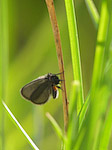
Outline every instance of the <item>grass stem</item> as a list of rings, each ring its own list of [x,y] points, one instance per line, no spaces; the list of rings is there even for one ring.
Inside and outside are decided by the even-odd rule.
[[[68,108],[67,95],[65,82],[64,67],[63,57],[61,45],[60,35],[57,21],[56,16],[54,5],[53,0],[46,0],[46,2],[48,9],[49,14],[51,22],[54,35],[55,42],[57,55],[58,59],[59,68],[60,72],[64,72],[61,74],[60,75],[61,80],[63,80],[63,83],[62,81],[61,86],[63,90],[62,89],[63,104],[64,120],[64,126],[65,132],[66,134],[68,123]]]
[[[89,13],[90,14],[94,24],[97,30],[98,27],[99,21],[99,15],[94,3],[93,0],[85,0],[85,2],[87,6]]]
[[[71,53],[72,59],[73,68],[74,80],[78,80],[80,83],[79,96],[77,104],[77,113],[79,114],[80,111],[82,107],[84,102],[83,85],[82,79],[81,64],[80,56],[79,43],[78,38],[77,25],[75,11],[73,0],[65,0],[66,11],[67,15],[68,24],[69,34],[71,49]]]

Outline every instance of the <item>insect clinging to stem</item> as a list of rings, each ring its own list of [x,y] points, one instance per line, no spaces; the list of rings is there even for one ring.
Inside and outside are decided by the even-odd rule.
[[[58,78],[60,77],[56,76],[63,73],[64,72],[56,74],[49,73],[43,76],[41,76],[27,84],[21,89],[21,95],[26,99],[34,103],[40,105],[38,104],[43,104],[47,102],[50,96],[52,95],[53,99],[56,99],[58,96],[58,89],[61,89],[61,87],[57,85],[60,84],[61,81],[64,81]]]

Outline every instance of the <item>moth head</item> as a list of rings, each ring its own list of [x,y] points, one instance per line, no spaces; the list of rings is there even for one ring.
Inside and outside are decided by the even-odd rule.
[[[51,80],[52,84],[58,85],[56,84],[59,84],[60,80],[59,77],[54,74],[50,74],[52,73],[48,74],[48,78],[50,82]]]

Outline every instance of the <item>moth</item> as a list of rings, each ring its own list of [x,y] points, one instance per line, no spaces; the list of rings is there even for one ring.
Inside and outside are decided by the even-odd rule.
[[[58,86],[62,80],[61,81],[57,75],[61,74],[62,73],[55,74],[49,73],[43,76],[41,76],[27,84],[21,89],[21,94],[23,97],[24,98],[34,103],[40,105],[38,104],[43,104],[47,102],[51,95],[52,95],[53,99],[56,99],[58,97],[59,93],[58,94],[58,89],[62,89],[60,88],[62,87]]]

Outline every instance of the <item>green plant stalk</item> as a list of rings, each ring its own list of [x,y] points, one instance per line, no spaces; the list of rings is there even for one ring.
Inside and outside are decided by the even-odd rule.
[[[98,34],[97,36],[97,40],[95,54],[94,66],[93,71],[92,84],[92,88],[91,93],[94,98],[94,96],[95,92],[98,87],[99,87],[101,79],[102,71],[102,67],[104,59],[105,48],[105,44],[107,35],[108,25],[109,21],[109,17],[108,13],[107,4],[106,0],[104,0],[102,1],[101,14],[99,24]]]
[[[0,133],[4,132],[2,130],[2,115],[3,113],[1,100],[2,94],[2,32],[0,32]],[[1,11],[1,0],[0,2],[0,31],[2,31],[2,25],[1,20],[2,16]],[[2,143],[3,145],[2,140],[2,134],[0,134],[0,149],[2,149]]]
[[[107,36],[107,32],[108,28],[109,19],[107,5],[107,1],[105,0],[102,1],[101,12],[99,24],[97,39],[95,54],[94,66],[93,71],[92,83],[91,88],[90,98],[91,102],[90,121],[91,121],[89,126],[88,133],[88,146],[87,150],[88,149],[92,148],[90,147],[92,142],[92,137],[94,133],[94,127],[96,123],[97,115],[98,117],[99,113],[97,109],[99,109],[99,108],[98,104],[100,103],[100,99],[97,98],[99,87],[100,87],[103,74],[102,70],[103,70],[104,55],[105,51],[105,44]],[[95,118],[94,113],[96,113],[96,116]],[[96,104],[97,102],[97,106]],[[96,108],[96,112],[95,111]]]
[[[18,126],[18,128],[23,134],[26,138],[27,140],[34,150],[39,150],[32,140],[23,128],[17,120],[10,110],[7,106],[3,100],[2,103],[9,117],[16,126],[17,128]]]
[[[85,0],[86,5],[88,9],[90,15],[97,30],[98,27],[99,21],[99,15],[97,10],[94,4],[93,0]]]
[[[80,85],[79,81],[73,81],[72,83],[72,87],[70,97],[69,110],[69,116],[70,114],[69,118],[69,122],[70,124],[70,120],[73,119],[74,115],[73,117],[74,111],[78,111],[76,110],[75,110],[77,103],[77,96],[79,93]]]
[[[87,118],[85,124],[86,132],[84,140],[84,144],[83,148],[87,150],[96,148],[97,144],[98,146],[99,136],[100,138],[99,134],[101,133],[101,129],[103,124],[103,122],[99,122],[102,120],[102,116],[105,114],[108,102],[109,96],[110,91],[109,93],[108,88],[108,87],[104,85],[104,86],[101,87],[97,92],[96,94],[95,92],[95,100],[90,102],[89,109],[88,108]]]
[[[65,146],[66,144],[66,150],[70,150],[73,149],[77,136],[78,132],[78,123],[77,108],[77,98],[79,93],[80,85],[79,81],[73,81],[72,86],[71,94],[70,96],[69,111],[69,124],[67,132],[67,138]]]
[[[56,121],[50,114],[51,113],[46,113],[47,118],[49,119],[52,124],[52,125],[56,132],[59,138],[64,142],[64,134],[63,134],[61,129]]]
[[[104,128],[102,133],[99,147],[99,150],[104,150],[108,149],[109,140],[111,135],[112,127],[112,102],[111,105],[109,109],[107,117],[104,124]]]
[[[8,58],[9,44],[9,40],[8,25],[8,1],[6,0],[2,0],[1,3],[1,51],[2,55],[1,53],[2,61],[1,59],[2,67],[1,65],[2,69],[2,98],[5,98],[6,94],[6,89],[8,73]]]
[[[104,63],[104,68],[105,74],[108,69],[108,67],[107,67],[109,63],[110,59],[109,59],[111,56],[110,52],[111,54],[111,48],[112,34],[112,12],[111,10],[109,13],[109,23],[108,28],[107,39],[105,48],[105,52]],[[112,2],[111,0],[110,6],[112,7]],[[112,10],[112,8],[110,9]],[[107,60],[108,60],[108,61],[107,62]],[[107,63],[108,63],[108,64],[107,65]]]
[[[2,14],[1,9],[2,11],[1,4],[1,0],[0,3],[0,32],[1,30],[0,35],[0,99],[2,96]],[[0,111],[1,109],[2,111],[2,107],[1,106],[2,106],[0,102]],[[0,100],[1,102],[1,98]]]
[[[79,132],[81,128],[83,122],[88,108],[90,101],[90,91],[88,95],[88,96],[84,103],[79,115]]]
[[[2,98],[6,99],[6,91],[7,85],[8,69],[8,52],[9,48],[8,29],[8,0],[1,0],[0,3],[0,59],[1,57],[0,62],[0,69],[1,67],[0,72],[1,73],[0,76],[1,76],[0,79],[1,80],[0,85],[1,83],[0,88],[0,101]],[[0,126],[2,139],[0,143],[2,144],[0,145],[2,150],[4,150],[5,137],[4,136],[4,114],[2,110],[3,109],[0,109],[1,113],[1,117],[0,118],[1,122]],[[2,105],[1,106],[2,108]]]
[[[83,128],[83,129],[80,133],[80,134],[77,139],[73,150],[80,150],[80,147],[83,141],[83,140],[85,133],[85,128]]]
[[[79,114],[80,111],[84,102],[83,89],[82,77],[81,68],[80,54],[79,49],[78,35],[77,30],[76,20],[74,7],[73,0],[65,0],[66,11],[67,15],[68,27],[69,31],[69,35],[71,48],[72,62],[73,66],[74,80],[78,80],[80,83],[80,89],[78,102],[77,109],[78,110],[77,113]]]
[[[105,115],[107,110],[108,106],[109,99],[111,95],[111,92],[109,88],[108,89],[108,85],[102,86],[104,88],[102,88],[102,92],[99,96],[99,98],[97,98],[97,102],[99,103],[98,106],[99,104],[99,108],[97,112],[96,111],[96,110],[94,111],[98,114],[99,114],[99,119],[96,121],[97,127],[96,129],[92,129],[96,131],[94,137],[94,139],[93,150],[95,150],[99,147],[100,139],[102,138],[102,134],[104,125],[104,121],[105,122],[103,117],[101,116]],[[98,104],[94,104],[94,107],[98,107],[96,105]],[[101,91],[100,89],[98,95]],[[105,135],[106,137],[106,134]],[[93,141],[92,142],[93,144]]]
[[[102,127],[103,122],[102,119],[99,119],[97,122],[97,126],[95,132],[94,141],[92,146],[93,150],[99,149],[98,148],[100,136],[100,134]]]

